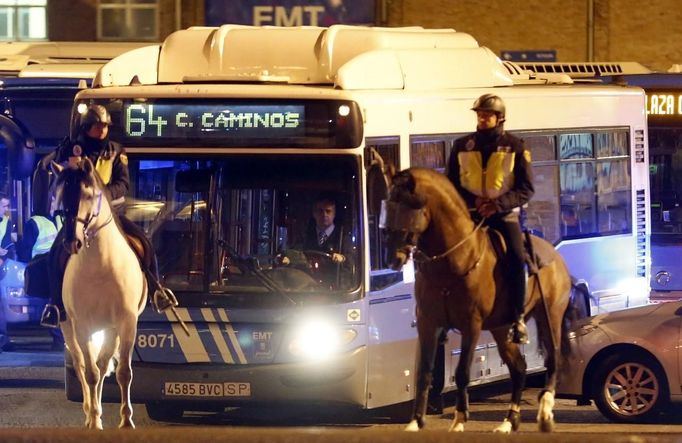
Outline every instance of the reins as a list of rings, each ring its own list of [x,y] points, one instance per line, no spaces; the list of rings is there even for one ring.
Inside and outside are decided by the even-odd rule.
[[[98,195],[98,199],[97,208],[96,212],[90,214],[87,220],[76,216],[76,221],[83,223],[83,234],[85,241],[85,247],[89,249],[91,240],[96,236],[98,232],[112,222],[113,218],[113,213],[111,210],[107,220],[103,224],[95,228],[91,231],[87,231],[89,226],[99,215],[101,211],[102,198],[103,198],[101,190]]]
[[[429,263],[444,258],[453,252],[474,236],[484,223],[485,219],[481,219],[481,220],[474,228],[474,229],[461,240],[444,252],[440,254],[432,256],[426,255],[422,250],[415,246],[413,253],[414,260],[419,263]],[[481,251],[474,263],[463,275],[469,274],[478,264],[482,258],[484,249],[481,247]]]

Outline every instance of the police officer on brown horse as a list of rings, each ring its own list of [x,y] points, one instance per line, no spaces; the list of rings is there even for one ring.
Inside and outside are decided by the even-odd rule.
[[[129,188],[128,158],[122,145],[109,139],[108,135],[111,118],[106,108],[100,105],[92,105],[81,115],[76,140],[62,143],[54,154],[46,157],[39,167],[47,169],[47,162],[54,161],[60,164],[77,163],[84,157],[89,158],[103,183],[113,206],[121,206]],[[50,249],[48,269],[50,292],[50,301],[43,312],[41,325],[51,327],[58,327],[60,320],[65,320],[61,294],[64,271],[69,255],[63,245],[63,234],[61,230]],[[140,227],[120,214],[118,219],[123,230],[131,242],[137,244],[137,252],[144,270],[158,282],[156,259],[151,244]],[[155,294],[156,309],[169,307],[176,301],[156,300],[158,296],[164,297],[164,290]],[[37,172],[34,176],[34,184],[36,180]]]
[[[497,230],[504,236],[507,247],[507,263],[506,270],[514,317],[509,339],[516,343],[528,343],[528,335],[523,316],[526,288],[525,255],[523,236],[519,220],[520,208],[527,203],[534,193],[530,154],[522,140],[504,131],[503,125],[506,115],[505,104],[499,96],[492,94],[484,94],[475,101],[472,109],[477,114],[477,128],[476,132],[456,140],[449,158],[448,177],[466,201],[470,209],[485,219],[487,225]]]

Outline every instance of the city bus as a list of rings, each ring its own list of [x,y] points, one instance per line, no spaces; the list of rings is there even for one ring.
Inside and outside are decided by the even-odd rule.
[[[618,309],[647,302],[649,270],[648,165],[644,91],[633,87],[574,84],[567,76],[529,75],[500,60],[470,35],[447,29],[353,27],[349,26],[281,28],[226,25],[178,30],[159,45],[136,49],[113,59],[99,70],[91,87],[76,94],[71,124],[74,131],[81,112],[93,103],[107,107],[112,116],[111,137],[126,146],[131,183],[124,213],[144,229],[157,251],[161,281],[178,295],[180,317],[190,330],[187,336],[174,316],[146,309],[139,318],[132,389],[133,401],[145,404],[152,419],[177,419],[186,411],[221,411],[228,407],[277,405],[346,406],[370,410],[413,400],[416,346],[414,284],[415,268],[411,261],[398,272],[390,269],[383,253],[383,239],[378,224],[380,201],[384,197],[379,159],[399,170],[416,165],[444,171],[453,140],[475,129],[474,99],[487,92],[502,96],[507,106],[506,129],[525,139],[532,153],[537,193],[526,209],[526,226],[556,245],[575,277],[587,281],[598,309]],[[327,257],[298,247],[311,218],[311,204],[320,193],[334,196],[346,260],[327,275],[320,272]],[[474,386],[508,377],[490,334],[484,333],[477,347],[471,375]],[[459,335],[451,330],[437,369],[444,393],[455,389],[454,372],[459,356]],[[67,351],[66,358],[66,391],[68,399],[80,401],[81,391]],[[543,359],[533,344],[524,346],[530,371],[542,371]],[[104,400],[116,401],[118,389],[109,379],[104,386]],[[284,265],[281,255],[298,258]]]
[[[651,291],[650,298],[652,302],[675,300],[682,297],[682,263],[679,259],[679,252],[682,245],[682,136],[682,73],[679,65],[674,65],[666,72],[655,72],[636,62],[620,62],[616,63],[524,63],[521,68],[539,72],[561,72],[575,78],[638,86],[645,90],[647,99],[646,108],[648,127],[651,221]]]

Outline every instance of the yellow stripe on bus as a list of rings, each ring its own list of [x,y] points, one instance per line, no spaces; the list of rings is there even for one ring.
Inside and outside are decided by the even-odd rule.
[[[189,337],[178,322],[174,322],[174,317],[170,309],[165,311],[167,317],[171,324],[174,335],[178,342],[187,362],[210,362],[210,359],[196,328],[190,320],[189,311],[185,308],[177,308],[178,316],[184,320],[189,331]]]
[[[202,308],[201,311],[203,318],[207,321],[209,329],[214,340],[222,357],[224,362],[229,363],[234,363],[234,360],[231,354],[227,344],[220,328],[215,322],[215,318],[211,309],[209,308]]]
[[[220,319],[225,323],[225,329],[227,332],[231,342],[237,353],[237,356],[240,364],[246,364],[247,361],[239,343],[238,337],[236,335],[232,326],[229,322],[225,309],[220,308],[218,311]]]

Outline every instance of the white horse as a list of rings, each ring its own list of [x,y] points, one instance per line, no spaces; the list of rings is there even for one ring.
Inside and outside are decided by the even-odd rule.
[[[113,357],[117,353],[116,379],[120,388],[121,400],[119,428],[134,428],[130,391],[132,376],[131,358],[137,330],[137,320],[145,305],[147,296],[147,283],[136,254],[129,245],[117,222],[117,217],[113,212],[103,184],[87,157],[76,166],[63,167],[53,164],[57,172],[56,195],[58,203],[64,211],[63,244],[70,254],[66,267],[62,289],[67,319],[60,325],[83,391],[83,409],[86,417],[85,427],[102,430],[102,409],[101,400],[104,377],[109,374]],[[104,340],[100,347],[93,339],[93,333],[104,332]]]

